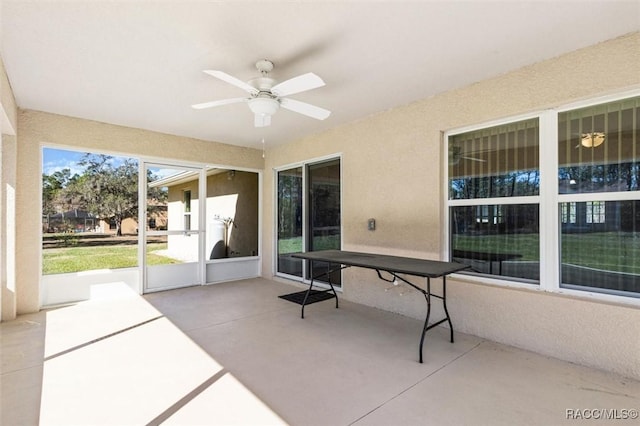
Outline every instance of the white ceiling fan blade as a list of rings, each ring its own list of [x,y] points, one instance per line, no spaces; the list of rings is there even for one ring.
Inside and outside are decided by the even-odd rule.
[[[271,116],[267,114],[255,114],[254,121],[254,122],[255,127],[266,127],[270,125],[271,123]]]
[[[280,100],[280,105],[284,108],[319,120],[323,120],[329,117],[331,111],[303,102],[288,98],[284,98]]]
[[[314,89],[325,85],[324,81],[320,77],[315,74],[310,72],[290,79],[275,85],[271,90],[272,93],[277,96],[286,96]]]
[[[253,95],[258,94],[259,90],[245,82],[234,77],[224,72],[215,70],[204,70],[203,72],[219,79],[242,89]]]
[[[230,98],[232,99],[227,99],[223,100],[213,101],[197,104],[192,105],[192,108],[197,109],[203,109],[207,108],[220,106],[230,104],[242,102],[246,102],[248,100],[244,98]]]

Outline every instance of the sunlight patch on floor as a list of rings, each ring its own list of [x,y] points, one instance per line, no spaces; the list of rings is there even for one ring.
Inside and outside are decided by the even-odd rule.
[[[146,424],[168,418],[172,424],[285,424],[278,416],[210,356],[146,301],[120,282],[97,286],[91,300],[47,312],[45,355],[40,410],[40,425],[80,424],[105,425]]]
[[[72,305],[47,311],[46,319],[45,359],[68,350],[161,316],[159,312],[130,289],[125,283],[119,282],[91,285],[91,299]]]

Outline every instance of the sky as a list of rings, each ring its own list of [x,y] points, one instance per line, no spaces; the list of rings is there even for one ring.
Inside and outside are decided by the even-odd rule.
[[[60,171],[66,168],[70,169],[72,175],[76,173],[81,174],[83,169],[77,163],[84,153],[82,152],[43,148],[43,154],[42,173],[49,175],[57,171]]]
[[[67,168],[71,170],[71,175],[83,173],[84,168],[77,164],[86,152],[59,149],[43,148],[43,152],[42,173],[48,175]],[[151,168],[153,174],[159,177],[164,177],[175,174],[179,170],[173,169],[169,169]],[[126,159],[126,157],[113,156],[113,163],[116,167]]]

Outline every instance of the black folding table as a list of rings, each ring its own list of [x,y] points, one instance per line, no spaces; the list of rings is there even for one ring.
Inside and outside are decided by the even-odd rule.
[[[336,250],[317,251],[291,254],[292,257],[309,260],[310,268],[313,272],[313,261],[327,262],[327,271],[312,277],[309,286],[302,303],[301,315],[304,319],[304,310],[313,287],[314,281],[326,275],[329,288],[322,291],[333,294],[331,298],[336,298],[336,308],[338,308],[338,297],[330,277],[332,273],[349,267],[360,267],[375,270],[381,280],[395,283],[399,280],[419,291],[424,295],[427,305],[427,312],[421,336],[419,350],[419,361],[423,363],[422,349],[426,332],[430,329],[447,321],[450,329],[450,341],[454,343],[454,333],[452,323],[446,306],[446,275],[465,269],[468,265],[455,262],[449,262],[367,253]],[[446,317],[430,325],[431,297],[441,299]],[[431,293],[431,278],[442,278],[442,296]],[[426,278],[426,289],[419,286],[409,281],[400,274]],[[386,273],[390,276],[386,278],[382,273]]]

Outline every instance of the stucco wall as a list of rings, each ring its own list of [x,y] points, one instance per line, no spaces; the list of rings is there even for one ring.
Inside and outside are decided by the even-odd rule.
[[[444,195],[442,191],[443,167],[441,132],[451,129],[559,106],[572,102],[640,87],[640,33],[636,33],[520,69],[504,75],[372,116],[293,143],[268,149],[265,166],[264,193],[263,276],[273,276],[274,234],[273,200],[274,182],[273,168],[334,153],[342,153],[342,199],[343,249],[358,250],[439,259],[442,247],[441,234]],[[450,281],[448,301],[456,329],[560,358],[640,378],[640,310],[639,306],[624,306],[529,290],[489,286],[471,282]],[[344,273],[344,298],[422,319],[424,314],[424,299],[394,291],[384,292],[386,284],[378,281],[374,272],[350,269]],[[375,218],[377,229],[373,232],[367,230],[367,218]]]
[[[17,141],[16,137],[17,121],[17,109],[15,99],[2,60],[0,56],[0,126],[1,130],[0,139],[0,320],[13,319],[16,314],[16,301],[15,286],[16,288],[14,246],[16,238],[15,231],[15,196],[17,164]]]
[[[261,169],[263,165],[262,152],[257,150],[163,134],[30,110],[20,110],[18,116],[18,134],[17,161],[20,166],[17,171],[17,197],[16,216],[20,218],[17,224],[16,262],[17,264],[16,279],[19,284],[17,291],[17,308],[18,314],[37,311],[39,307],[39,275],[41,260],[38,255],[40,246],[40,224],[41,146],[52,144],[62,147],[135,156],[160,160],[164,158],[198,164],[209,163],[241,168]]]
[[[208,200],[207,211],[207,229],[216,222],[215,218],[216,214],[222,217],[233,216],[234,222],[229,233],[229,257],[258,255],[258,225],[259,219],[258,215],[259,209],[258,203],[259,195],[259,181],[257,173],[240,171],[233,171],[232,176],[225,173],[209,176],[207,182],[207,196]],[[232,206],[227,206],[226,198],[234,202]],[[209,245],[207,253],[210,254]]]

